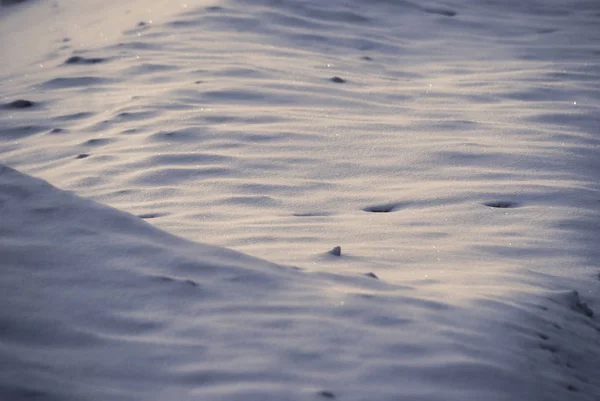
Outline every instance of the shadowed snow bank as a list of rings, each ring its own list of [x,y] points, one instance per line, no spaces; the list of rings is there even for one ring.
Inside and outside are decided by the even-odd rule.
[[[160,231],[134,216],[73,195],[7,167],[0,167],[0,268],[2,272],[0,324],[0,398],[21,401],[37,397],[46,400],[310,400],[335,397],[344,400],[519,400],[592,399],[600,393],[593,379],[598,358],[598,325],[589,307],[574,291],[557,290],[554,278],[532,273],[496,273],[496,281],[506,283],[501,297],[483,288],[451,289],[454,294],[417,285],[394,285],[370,277],[313,273],[277,265],[222,248],[190,242]],[[521,292],[510,290],[519,282]]]

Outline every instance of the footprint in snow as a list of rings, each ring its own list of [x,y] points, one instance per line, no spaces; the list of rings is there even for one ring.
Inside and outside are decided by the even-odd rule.
[[[5,108],[12,109],[22,109],[34,107],[35,103],[31,101],[23,99],[19,99],[6,104],[5,103]]]
[[[519,206],[520,205],[516,202],[508,201],[492,201],[488,202],[485,202],[484,205],[489,207],[496,208],[515,208]]]
[[[384,204],[368,206],[362,209],[366,212],[379,213],[388,213],[396,210],[400,208],[402,205],[401,203],[387,203],[389,204]]]

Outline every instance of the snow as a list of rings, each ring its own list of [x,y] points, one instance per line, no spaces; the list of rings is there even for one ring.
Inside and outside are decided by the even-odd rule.
[[[371,400],[600,400],[600,350],[598,246],[600,87],[600,4],[595,1],[396,1],[232,0],[220,2],[30,0],[0,5],[0,300],[0,399],[15,400]]]

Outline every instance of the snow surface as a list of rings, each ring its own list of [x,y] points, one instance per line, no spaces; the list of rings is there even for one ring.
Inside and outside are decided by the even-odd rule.
[[[600,78],[600,3],[593,0],[506,1],[290,0],[166,1],[32,0],[0,2],[0,326],[0,400],[540,400],[599,400],[600,392],[599,272]],[[61,191],[31,174],[73,193]]]

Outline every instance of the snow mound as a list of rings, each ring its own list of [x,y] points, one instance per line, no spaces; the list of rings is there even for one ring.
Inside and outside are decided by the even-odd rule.
[[[515,293],[504,298],[476,295],[476,290],[456,303],[443,293],[422,287],[393,285],[370,277],[314,273],[274,264],[222,248],[190,242],[158,230],[139,218],[76,196],[7,167],[0,167],[0,267],[2,271],[0,325],[0,398],[10,400],[312,400],[332,398],[347,400],[514,400],[518,399],[543,400],[586,399],[599,389],[576,365],[592,368],[598,324],[580,312],[582,302],[577,294],[551,290],[532,304],[518,301]],[[575,349],[570,340],[582,327],[588,332]],[[558,378],[561,362],[564,369],[577,370],[567,381]],[[520,279],[523,284],[543,281],[524,274]]]

